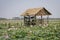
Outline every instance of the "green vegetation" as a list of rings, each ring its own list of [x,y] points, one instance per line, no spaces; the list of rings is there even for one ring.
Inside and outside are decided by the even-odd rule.
[[[49,23],[49,26],[33,26],[33,27],[23,26],[23,24],[21,23],[22,21],[19,20],[12,20],[12,21],[9,21],[9,20],[6,21],[6,20],[2,20],[0,21],[0,40],[60,40],[60,21],[53,21],[53,22],[50,21]],[[13,22],[13,21],[15,21]]]

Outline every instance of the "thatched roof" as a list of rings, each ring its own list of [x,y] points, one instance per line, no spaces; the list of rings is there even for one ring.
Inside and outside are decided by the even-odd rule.
[[[24,16],[28,16],[26,15],[32,16],[37,15],[35,16],[46,15],[51,15],[51,13],[47,11],[44,7],[40,8],[36,8],[28,9],[23,13],[20,15]]]

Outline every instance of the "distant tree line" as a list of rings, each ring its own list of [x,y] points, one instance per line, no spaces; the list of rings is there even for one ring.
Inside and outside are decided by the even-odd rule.
[[[7,18],[0,18],[0,20],[7,20]]]

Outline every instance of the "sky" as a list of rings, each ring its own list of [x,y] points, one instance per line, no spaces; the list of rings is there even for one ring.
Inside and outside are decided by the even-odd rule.
[[[51,14],[50,18],[60,18],[60,0],[0,0],[0,17],[6,18],[19,17],[20,17],[20,13],[21,14],[25,11],[30,8],[34,8],[45,7],[52,15]]]

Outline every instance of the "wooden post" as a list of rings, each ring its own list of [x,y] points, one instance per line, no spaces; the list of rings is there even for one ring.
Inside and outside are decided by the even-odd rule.
[[[31,23],[30,20],[30,16],[28,14],[29,20],[29,27]]]
[[[35,16],[35,26],[36,24],[36,14]]]
[[[41,27],[43,25],[42,22],[42,14],[41,17]]]
[[[49,24],[49,15],[47,15],[47,24]]]
[[[25,15],[24,17],[24,26],[25,24]]]

